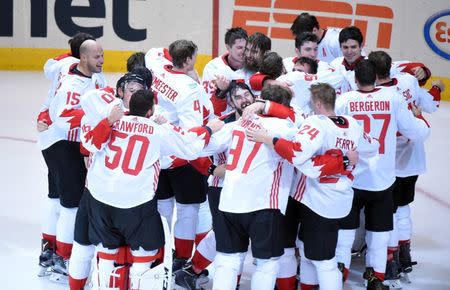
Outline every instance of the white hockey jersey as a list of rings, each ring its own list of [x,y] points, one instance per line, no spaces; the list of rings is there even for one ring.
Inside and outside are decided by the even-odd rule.
[[[288,138],[292,138],[297,129],[290,120],[258,116],[251,120],[240,119],[235,122],[227,124],[211,138],[210,144],[206,148],[202,154],[206,156],[227,150],[226,172],[220,199],[219,209],[226,212],[239,213],[251,212],[264,209],[278,209],[284,214],[292,181],[293,167],[285,161],[273,150],[264,144],[247,141],[245,130],[252,127],[263,127],[276,136]]]
[[[124,116],[111,127],[105,125],[104,129],[109,132],[109,138],[101,140],[101,148],[94,155],[87,177],[87,186],[94,198],[102,202],[118,208],[130,208],[141,204],[153,199],[157,187],[160,169],[160,157],[174,155],[184,159],[196,159],[208,140],[209,134],[205,128],[197,127],[187,131],[183,131],[169,124],[159,125],[147,118],[134,116]],[[100,138],[104,138],[105,134],[101,134]]]
[[[404,177],[423,174],[426,170],[426,160],[424,142],[420,140],[412,141],[400,134],[397,137],[396,162],[396,176]],[[392,80],[390,83],[381,86],[391,86],[396,87],[398,91],[404,98],[408,104],[408,108],[411,109],[411,103],[421,108],[426,112],[431,113],[438,109],[439,102],[433,101],[433,96],[419,86],[417,79],[412,75],[405,73],[398,73]]]
[[[83,112],[80,105],[80,97],[86,92],[92,89],[95,89],[95,84],[90,77],[87,77],[81,74],[76,68],[77,64],[75,63],[70,66],[67,74],[60,81],[56,89],[54,97],[50,99],[49,108],[49,115],[52,122],[48,129],[39,134],[38,145],[42,151],[57,142],[61,140],[80,142],[80,122],[83,115]]]
[[[75,63],[79,63],[79,59],[76,58],[69,55],[63,55],[53,59],[48,59],[44,65],[44,74],[47,79],[51,81],[50,89],[49,89],[46,100],[41,108],[41,111],[47,110],[52,99],[55,95],[55,92],[59,84],[61,79],[68,74],[69,68]],[[103,73],[94,73],[91,78],[95,88],[102,88],[106,86],[106,80]]]
[[[338,57],[342,56],[342,52],[340,48],[339,38],[339,34],[342,29],[340,28],[329,27],[324,31],[324,35],[318,44],[318,54],[317,58],[321,60],[329,63]]]
[[[307,115],[311,114],[312,110],[310,106],[310,88],[312,84],[319,83],[327,83],[331,85],[335,90],[337,95],[350,90],[350,86],[345,77],[341,74],[330,69],[319,72],[316,74],[307,74],[302,72],[292,71],[279,77],[277,80],[288,83],[292,84],[291,88],[294,93],[292,103],[296,105],[301,108],[303,112]]]
[[[430,132],[429,128],[425,122],[414,117],[408,109],[405,101],[395,88],[382,87],[378,87],[369,92],[353,91],[343,94],[336,102],[336,112],[339,114],[347,114],[352,116],[359,121],[363,127],[365,132],[378,139],[380,144],[379,153],[378,167],[375,174],[370,170],[364,170],[355,178],[354,187],[359,189],[375,191],[385,190],[395,182],[395,172],[396,138],[397,132],[412,140],[423,140],[427,138]],[[357,164],[360,168],[368,165],[364,164]]]
[[[283,59],[283,65],[287,72],[292,72],[294,68],[294,66],[298,58],[299,57],[288,57]],[[331,67],[327,62],[317,59],[316,61],[318,65],[317,69],[317,73],[318,72],[330,69]]]
[[[295,165],[298,170],[308,176],[306,179],[297,174],[293,197],[299,200],[316,213],[327,218],[340,218],[346,216],[350,211],[352,205],[353,195],[352,185],[353,177],[350,168],[342,174],[331,175],[327,174],[329,164],[326,156],[317,156],[333,150],[340,151],[343,155],[350,150],[360,150],[374,154],[378,148],[377,142],[371,142],[371,138],[364,138],[362,127],[351,116],[328,117],[321,115],[316,115],[306,118],[293,141],[279,139],[275,145],[275,150],[290,162]]]

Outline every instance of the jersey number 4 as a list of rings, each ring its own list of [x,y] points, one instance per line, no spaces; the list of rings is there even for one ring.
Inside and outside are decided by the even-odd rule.
[[[127,146],[123,155],[122,147],[113,144],[118,139],[116,138],[124,139],[128,137],[128,134],[120,132],[114,131],[112,134],[111,140],[108,146],[111,151],[114,152],[114,156],[111,158],[107,155],[105,159],[105,164],[107,168],[114,170],[121,164],[122,171],[127,174],[133,175],[135,176],[139,174],[143,167],[143,164],[146,156],[150,141],[146,137],[139,135],[133,135],[129,138]],[[131,165],[132,156],[135,150],[134,150],[137,143],[140,143],[140,149],[137,158],[133,158],[136,160],[134,166]]]
[[[226,166],[226,170],[230,170],[231,171],[236,169],[243,149],[243,145],[246,137],[244,132],[240,131],[234,131],[232,135],[233,142],[237,138],[236,147],[234,148],[230,148],[229,153],[233,157],[228,159],[228,161],[232,160],[230,164],[229,161]],[[249,168],[257,153],[262,144],[263,143],[255,143],[250,153],[247,157],[241,172],[244,174],[248,173]]]
[[[385,139],[387,132],[388,127],[391,119],[391,115],[389,114],[369,114],[365,115],[361,114],[362,115],[352,115],[355,119],[363,121],[363,125],[364,131],[365,133],[370,134],[371,130],[371,120],[370,116],[375,120],[380,120],[383,122],[382,126],[378,140],[380,144],[379,150],[379,154],[384,154],[385,152]]]

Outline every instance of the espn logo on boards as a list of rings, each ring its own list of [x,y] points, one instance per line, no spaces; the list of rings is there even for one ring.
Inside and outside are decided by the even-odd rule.
[[[359,3],[356,3],[355,10],[350,1],[303,0],[235,0],[232,27],[240,26],[245,29],[250,34],[258,31],[263,33],[272,38],[285,39],[294,39],[289,28],[296,17],[303,12],[307,12],[316,16],[322,28],[331,27],[343,27],[354,25],[361,29],[365,39],[368,29],[368,25],[376,25],[377,29],[376,48],[390,48],[392,29],[392,25],[394,14],[391,7]],[[333,16],[326,16],[329,14],[333,14]],[[369,16],[371,20],[367,20]]]
[[[445,59],[450,60],[450,9],[439,12],[431,16],[425,23],[423,32],[426,41],[429,47],[437,54]]]

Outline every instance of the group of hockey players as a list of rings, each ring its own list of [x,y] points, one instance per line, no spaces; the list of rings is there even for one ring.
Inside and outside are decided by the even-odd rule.
[[[68,284],[71,290],[91,289],[202,289],[209,279],[207,267],[214,263],[213,289],[238,289],[246,255],[252,255],[256,265],[251,282],[251,289],[307,290],[316,289],[329,290],[342,289],[349,273],[353,242],[362,216],[365,220],[366,268],[363,276],[369,289],[400,289],[413,264],[410,253],[411,225],[410,208],[418,175],[425,173],[424,143],[431,130],[421,112],[431,113],[438,108],[443,84],[436,80],[428,91],[422,87],[432,74],[424,64],[410,61],[395,61],[384,51],[363,52],[363,35],[357,27],[322,28],[312,14],[301,13],[291,26],[295,41],[294,57],[283,58],[271,49],[271,39],[261,33],[250,34],[238,27],[228,29],[225,35],[226,52],[207,63],[200,78],[194,67],[199,48],[190,40],[176,40],[167,47],[152,48],[146,53],[135,53],[127,61],[127,71],[113,87],[107,85],[102,73],[103,55],[102,45],[89,34],[79,33],[69,41],[72,52],[47,61],[43,70],[52,84],[37,122],[39,145],[48,168],[48,204],[43,225],[39,275]]]

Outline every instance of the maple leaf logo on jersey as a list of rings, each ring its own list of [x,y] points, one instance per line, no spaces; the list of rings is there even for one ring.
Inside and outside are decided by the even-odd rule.
[[[60,117],[66,117],[70,119],[66,120],[66,122],[70,124],[70,129],[74,129],[75,128],[80,127],[81,118],[83,117],[84,113],[81,109],[63,109],[65,110],[61,113]]]
[[[95,87],[97,89],[101,88],[100,87],[100,86],[96,80]]]
[[[205,146],[207,146],[209,144],[210,138],[211,137],[206,128],[202,127],[194,127],[189,130],[189,132],[195,133],[198,136],[202,138],[205,142]]]
[[[319,167],[318,169],[320,172],[320,177],[328,176],[342,173],[343,169],[342,162],[342,158],[343,154],[341,150],[337,149],[331,149],[326,151],[324,155],[320,155],[312,158],[313,163],[315,167]]]
[[[301,146],[301,142],[294,142],[283,139],[279,139],[276,143],[275,145],[275,149],[278,154],[287,160],[291,163],[293,163],[293,159],[298,156],[300,152],[302,152]]]

